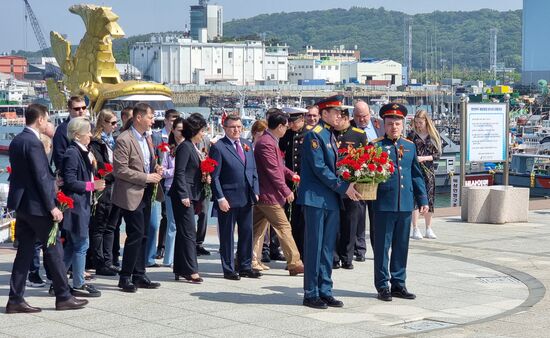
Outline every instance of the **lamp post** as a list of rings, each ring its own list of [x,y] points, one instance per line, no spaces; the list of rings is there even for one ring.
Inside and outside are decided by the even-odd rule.
[[[467,97],[463,92],[460,99],[460,190],[461,192],[459,197],[460,201],[460,205],[462,205],[462,191],[465,184],[466,164],[466,148],[467,150],[466,141],[466,130],[467,120],[466,113]]]
[[[505,135],[505,157],[503,169],[503,184],[508,187],[509,184],[509,158],[510,126],[510,117],[509,113],[510,99],[510,95],[505,93],[504,98],[506,104],[505,129],[506,134]]]

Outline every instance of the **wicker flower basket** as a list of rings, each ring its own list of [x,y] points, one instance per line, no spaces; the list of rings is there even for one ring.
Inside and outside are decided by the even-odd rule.
[[[377,194],[378,183],[357,183],[355,184],[355,188],[361,195],[361,200],[376,200]]]

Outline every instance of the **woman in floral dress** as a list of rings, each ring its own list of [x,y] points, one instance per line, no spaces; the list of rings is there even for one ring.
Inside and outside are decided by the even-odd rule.
[[[441,139],[439,134],[432,121],[425,110],[419,110],[415,115],[412,129],[407,138],[415,143],[419,162],[423,172],[429,203],[429,212],[424,215],[426,226],[426,231],[424,237],[421,233],[417,225],[419,214],[418,210],[413,211],[412,223],[413,226],[411,238],[415,239],[421,239],[425,237],[431,239],[436,239],[436,235],[433,231],[431,226],[434,209],[435,191],[435,176],[434,161],[440,158],[442,151]]]

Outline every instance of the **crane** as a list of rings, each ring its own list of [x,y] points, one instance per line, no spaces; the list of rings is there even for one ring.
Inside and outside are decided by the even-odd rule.
[[[39,23],[32,9],[28,0],[24,0],[26,12],[25,16],[25,20],[30,19],[30,22],[42,53],[44,57],[47,57],[47,49],[49,48]]]

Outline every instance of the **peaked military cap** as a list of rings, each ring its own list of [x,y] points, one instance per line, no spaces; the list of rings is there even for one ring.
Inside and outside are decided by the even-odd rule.
[[[382,106],[379,112],[379,114],[381,118],[390,117],[402,118],[403,120],[407,115],[407,108],[403,105],[396,103],[389,103],[383,106]]]
[[[305,114],[308,110],[304,108],[296,107],[284,107],[283,106],[282,111],[288,114],[289,118],[288,117],[289,122],[293,122],[297,120]]]
[[[348,106],[343,103],[344,99],[344,95],[336,95],[321,100],[316,103],[317,107],[318,105],[319,110],[330,108],[338,109],[339,110],[343,110],[353,108],[352,106]]]

